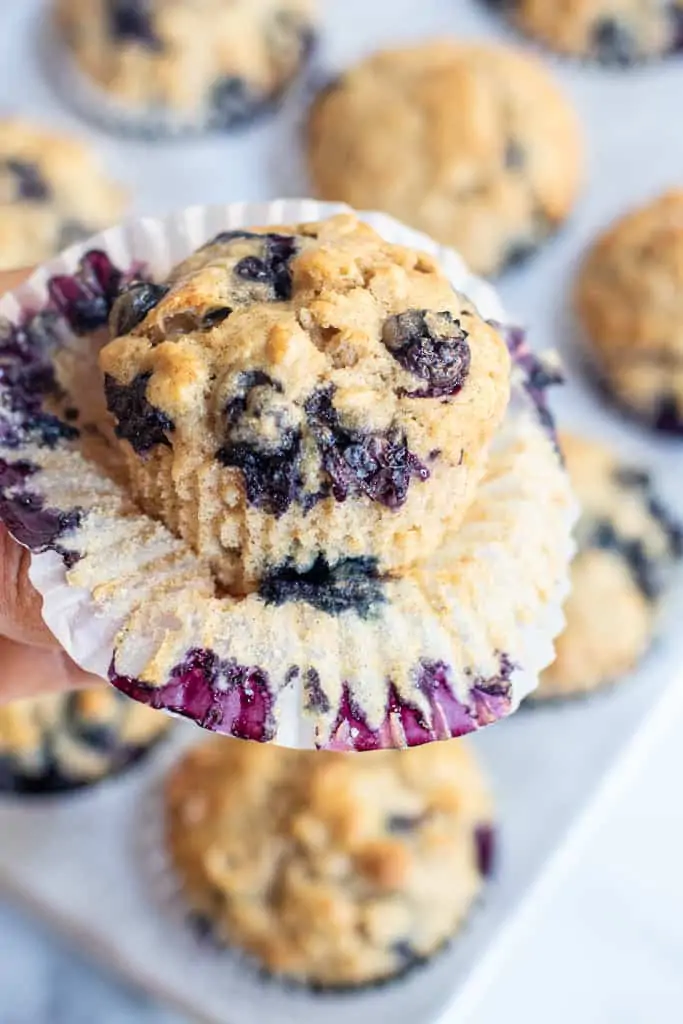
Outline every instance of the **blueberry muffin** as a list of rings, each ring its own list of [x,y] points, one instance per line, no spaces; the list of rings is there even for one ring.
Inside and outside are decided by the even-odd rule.
[[[313,46],[315,0],[183,0],[73,0],[56,0],[57,28],[76,67],[85,78],[131,119],[161,125],[165,117],[168,125],[226,130],[248,121],[279,98],[299,73]]]
[[[48,695],[14,702],[0,708],[0,792],[19,793],[42,793],[66,791],[87,786],[119,772],[139,761],[170,728],[172,720],[132,701],[110,687],[104,687],[63,694]]]
[[[564,0],[560,3],[546,0],[488,0],[504,9],[519,28],[558,52],[607,63],[625,65],[675,52],[683,48],[683,0]]]
[[[673,561],[683,553],[683,534],[653,493],[650,476],[640,469],[620,462],[613,450],[596,442],[565,434],[561,440],[570,473],[583,512],[577,530],[578,551],[572,569],[572,590],[565,607],[566,627],[556,644],[557,660],[543,675],[535,698],[544,699],[583,693],[615,681],[638,663],[650,644],[655,629],[658,607]]]
[[[392,978],[433,955],[460,929],[492,868],[494,851],[491,801],[477,762],[465,743],[453,741],[408,751],[378,752],[361,757],[285,750],[218,738],[194,750],[174,769],[166,788],[166,835],[171,864],[196,923],[217,942],[246,953],[270,973],[317,988],[356,987]]]
[[[109,323],[115,339],[102,350],[101,359],[107,401],[127,463],[133,494],[147,513],[158,518],[189,543],[233,594],[249,592],[273,579],[312,587],[334,569],[342,583],[399,571],[427,557],[461,521],[484,470],[489,444],[502,420],[510,393],[510,360],[505,342],[452,287],[429,256],[388,243],[353,215],[344,215],[321,222],[267,231],[232,231],[219,235],[177,267],[163,284],[131,284],[115,303]]]
[[[575,112],[546,69],[532,57],[505,47],[445,40],[374,54],[333,82],[315,100],[308,121],[308,162],[313,185],[320,198],[345,201],[359,209],[379,209],[391,214],[447,245],[457,248],[473,271],[490,275],[522,260],[566,219],[576,199],[582,175],[582,138]]]
[[[21,119],[0,119],[0,270],[30,266],[54,255],[79,239],[95,233],[117,221],[125,210],[126,198],[123,190],[108,180],[88,146],[72,138],[54,134]]]
[[[590,360],[602,384],[624,409],[663,431],[683,436],[683,188],[668,192],[647,205],[625,215],[600,236],[585,256],[578,277],[575,294],[577,312],[585,331]]]

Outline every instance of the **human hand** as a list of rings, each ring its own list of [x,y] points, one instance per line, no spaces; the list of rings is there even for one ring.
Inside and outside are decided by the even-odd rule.
[[[60,648],[58,643],[45,624],[41,616],[42,599],[30,582],[28,575],[30,553],[14,542],[4,526],[0,524],[0,704],[17,698],[34,696],[43,692],[97,685],[102,681],[81,671]],[[0,272],[0,294],[6,293],[21,283],[31,271]]]

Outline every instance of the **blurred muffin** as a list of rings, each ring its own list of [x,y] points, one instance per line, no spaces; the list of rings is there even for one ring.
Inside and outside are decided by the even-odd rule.
[[[0,270],[31,266],[54,255],[78,240],[108,227],[121,217],[126,207],[125,192],[108,179],[88,146],[75,139],[52,133],[20,119],[0,119]]]
[[[504,9],[519,28],[556,51],[605,63],[626,65],[677,51],[683,48],[683,0],[564,0],[560,3],[547,0],[488,0]]]
[[[166,789],[167,841],[171,861],[197,925],[219,943],[243,951],[269,972],[315,988],[357,987],[395,977],[437,952],[461,927],[492,868],[494,846],[491,801],[470,747],[458,740],[407,750],[354,755],[304,752],[222,738],[210,741],[188,754],[171,775]]]
[[[230,129],[246,122],[277,100],[295,78],[309,56],[314,37],[315,0],[175,0],[55,0],[57,27],[72,60],[81,73],[123,112],[142,125],[161,127],[165,117],[168,127]]]
[[[649,474],[635,467],[622,464],[611,448],[566,433],[561,440],[571,478],[583,511],[577,530],[578,551],[572,567],[572,590],[565,606],[566,630],[556,642],[557,659],[543,675],[534,699],[547,699],[591,691],[617,679],[635,667],[651,643],[656,624],[658,605],[673,561],[683,553],[683,535],[653,493]]]
[[[315,192],[323,199],[345,201],[357,209],[380,209],[458,250],[475,273],[495,274],[525,258],[567,218],[576,198],[582,177],[583,149],[577,116],[547,70],[536,59],[506,47],[444,40],[375,54],[341,76],[320,94],[311,109],[308,126],[308,161]]]
[[[191,543],[227,587],[248,592],[261,585],[274,600],[287,583],[302,590],[334,567],[340,590],[425,559],[461,521],[481,479],[491,438],[501,423],[510,393],[510,360],[505,343],[426,255],[388,243],[354,216],[346,215],[315,223],[264,231],[224,231],[177,267],[163,285],[134,284],[116,302],[109,322],[114,339],[100,354],[109,409],[115,418],[135,495],[145,509]]]
[[[683,436],[683,189],[674,189],[624,216],[600,236],[586,254],[577,279],[575,298],[577,311],[587,336],[588,353],[596,371],[605,387],[624,409],[660,430]]]
[[[66,791],[85,787],[118,773],[139,761],[170,728],[171,718],[139,705],[112,688],[104,685],[100,688],[17,701],[0,707],[0,793],[45,793]]]

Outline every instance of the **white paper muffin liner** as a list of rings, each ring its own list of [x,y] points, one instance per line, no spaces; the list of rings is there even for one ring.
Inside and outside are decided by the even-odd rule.
[[[92,423],[101,402],[96,366],[98,339],[78,337],[61,316],[52,313],[52,329],[0,331],[0,439],[0,516],[17,540],[32,550],[31,579],[44,599],[44,620],[75,662],[142,702],[184,716],[213,731],[290,746],[351,750],[413,745],[464,734],[509,714],[536,685],[539,673],[553,658],[553,640],[563,626],[561,607],[567,590],[576,507],[551,435],[552,422],[543,404],[540,367],[516,329],[507,333],[515,367],[513,398],[482,485],[462,527],[432,562],[384,585],[384,603],[365,621],[351,612],[334,617],[301,602],[270,606],[255,594],[241,600],[216,596],[213,579],[188,546],[160,524],[140,513],[117,478],[116,453]],[[283,200],[265,204],[195,207],[160,220],[144,219],[105,232],[43,266],[26,284],[0,302],[0,314],[16,325],[46,307],[46,295],[104,296],[109,286],[107,259],[89,256],[78,271],[80,257],[94,249],[130,276],[142,269],[155,280],[217,232],[249,226],[318,220],[349,208],[307,200]],[[434,254],[456,288],[469,296],[484,317],[504,322],[504,314],[491,287],[469,274],[458,255],[382,214],[360,216],[388,240]],[[68,394],[61,407],[80,407],[79,433],[44,412],[39,392],[55,396],[49,380],[52,370]]]
[[[211,133],[226,134],[241,131],[278,110],[282,105],[306,94],[308,81],[314,73],[314,60],[317,44],[316,36],[312,41],[311,52],[305,55],[297,72],[275,93],[255,101],[229,125],[220,125],[207,107],[190,116],[163,106],[136,107],[109,93],[80,69],[63,39],[54,18],[46,18],[39,29],[41,58],[50,81],[64,101],[88,122],[119,135],[152,141],[158,139],[190,137]]]

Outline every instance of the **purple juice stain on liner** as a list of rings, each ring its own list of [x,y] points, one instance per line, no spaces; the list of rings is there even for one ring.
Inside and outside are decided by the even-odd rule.
[[[563,384],[565,379],[560,369],[545,362],[530,349],[526,340],[526,333],[522,328],[510,325],[506,325],[494,320],[487,321],[501,336],[506,343],[513,363],[522,372],[524,379],[524,388],[535,407],[540,424],[552,440],[556,450],[560,453],[557,430],[554,417],[549,407],[547,394],[548,388]]]
[[[171,671],[169,682],[160,687],[151,686],[131,677],[118,675],[113,660],[109,673],[109,679],[117,688],[139,702],[189,718],[206,729],[242,739],[264,742],[271,740],[275,733],[272,711],[273,700],[267,674],[257,666],[249,667],[239,665],[233,660],[222,661],[211,651],[195,649],[187,653],[185,660]]]

